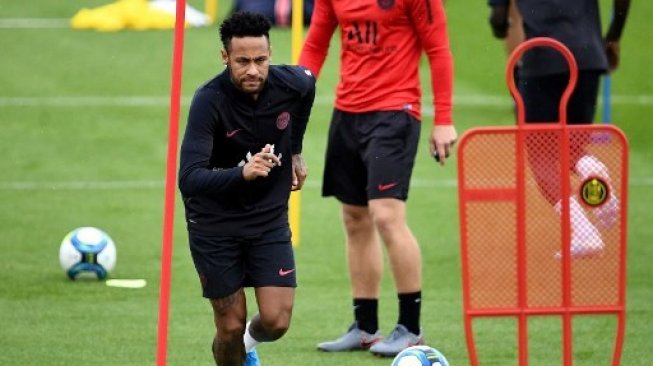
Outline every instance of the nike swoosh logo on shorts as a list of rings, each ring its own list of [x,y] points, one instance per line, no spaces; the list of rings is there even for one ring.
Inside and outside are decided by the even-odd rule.
[[[295,269],[291,269],[285,270],[282,268],[280,268],[278,274],[281,276],[285,276],[295,271]]]
[[[379,191],[385,191],[398,185],[398,182],[391,182],[393,183],[385,184],[379,184],[377,187]]]
[[[229,138],[230,138],[236,135],[240,130],[241,129],[234,129],[236,130],[228,131],[226,133],[226,137]]]

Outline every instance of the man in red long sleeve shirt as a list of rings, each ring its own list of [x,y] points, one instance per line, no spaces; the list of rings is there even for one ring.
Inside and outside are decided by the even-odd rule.
[[[421,114],[421,92],[418,74],[419,60],[423,50],[427,55],[430,66],[435,113],[430,140],[430,151],[442,165],[448,157],[458,135],[451,121],[453,63],[449,45],[442,0],[316,0],[310,29],[298,63],[318,75],[327,55],[330,39],[339,25],[341,43],[340,76],[329,134],[323,182],[323,196],[335,196],[342,204],[342,213],[346,235],[349,271],[352,284],[355,321],[346,334],[334,341],[319,344],[318,349],[325,351],[369,350],[376,355],[393,356],[406,347],[423,343],[419,319],[421,302],[421,255],[419,246],[406,222],[405,203],[419,138]],[[381,341],[377,311],[383,265],[382,249],[377,230],[387,250],[399,299],[399,317],[396,327],[386,339]]]

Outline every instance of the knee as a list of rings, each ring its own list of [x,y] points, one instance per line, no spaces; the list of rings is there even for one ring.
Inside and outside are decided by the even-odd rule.
[[[372,218],[374,225],[384,237],[386,233],[390,233],[397,229],[397,225],[401,223],[400,221],[401,219],[396,213],[391,210],[383,209],[379,209],[372,212]]]
[[[266,337],[269,341],[273,341],[278,339],[282,337],[287,331],[289,327],[290,323],[290,312],[283,312],[272,316],[266,316],[262,315],[260,320],[262,326],[266,333]]]
[[[343,209],[343,222],[346,230],[350,235],[354,234],[368,230],[372,228],[372,222],[369,214],[367,209]]]
[[[245,331],[245,321],[233,320],[232,321],[226,320],[222,320],[217,324],[217,330],[218,338],[223,342],[228,343],[237,342],[241,342]]]

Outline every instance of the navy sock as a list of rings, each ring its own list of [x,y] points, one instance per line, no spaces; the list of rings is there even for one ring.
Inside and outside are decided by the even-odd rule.
[[[353,298],[354,316],[359,329],[363,330],[373,335],[378,329],[378,299],[371,299]]]
[[[412,333],[417,335],[421,334],[420,325],[421,297],[421,291],[417,291],[419,292],[398,294],[399,304],[399,318],[398,323],[404,326]]]

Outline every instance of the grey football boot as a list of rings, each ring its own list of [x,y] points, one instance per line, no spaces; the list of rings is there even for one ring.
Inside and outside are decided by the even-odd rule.
[[[369,350],[373,355],[388,357],[393,357],[406,348],[413,346],[425,344],[421,333],[418,335],[411,333],[404,325],[398,324],[386,339],[371,346]]]
[[[336,352],[360,350],[367,350],[382,339],[381,333],[378,329],[376,333],[372,334],[358,328],[357,322],[354,322],[343,336],[333,341],[322,342],[317,345],[318,350],[329,352]]]

